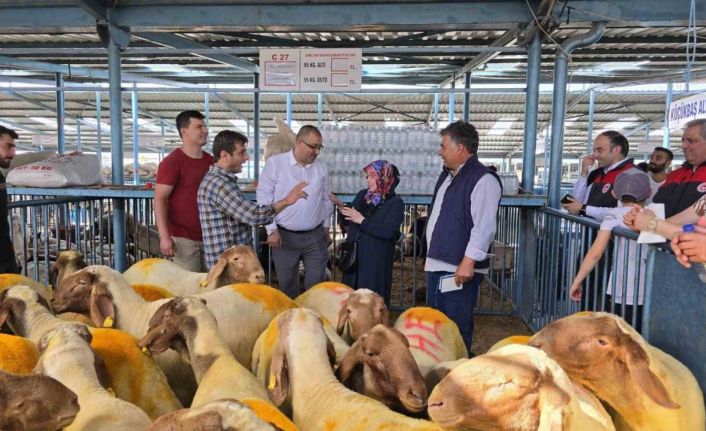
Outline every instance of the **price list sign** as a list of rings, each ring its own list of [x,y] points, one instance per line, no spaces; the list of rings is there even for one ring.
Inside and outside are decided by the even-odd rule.
[[[262,49],[260,53],[260,88],[264,90],[270,90],[326,92],[360,91],[362,76],[362,49]]]

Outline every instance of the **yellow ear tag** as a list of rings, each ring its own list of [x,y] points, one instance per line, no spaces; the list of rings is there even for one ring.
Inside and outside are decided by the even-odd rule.
[[[274,374],[270,374],[270,376],[268,386],[268,390],[274,390],[274,389],[276,385],[276,378]]]
[[[206,279],[202,280],[199,284],[199,286],[203,288],[207,287]]]
[[[146,346],[141,349],[141,351],[142,353],[148,356],[151,356],[149,349]]]
[[[105,319],[102,326],[105,328],[112,328],[114,323],[114,321],[112,317],[109,316],[105,318]]]

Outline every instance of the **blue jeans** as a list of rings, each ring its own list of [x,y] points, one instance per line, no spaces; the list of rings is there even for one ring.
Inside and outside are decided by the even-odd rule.
[[[427,272],[427,282],[426,301],[428,306],[438,309],[444,313],[457,324],[468,351],[471,352],[472,337],[474,326],[474,314],[473,312],[477,298],[480,284],[483,279],[484,274],[475,273],[471,280],[463,284],[462,289],[443,293],[439,292],[439,281],[442,276],[453,274],[453,273],[442,271],[435,272]]]

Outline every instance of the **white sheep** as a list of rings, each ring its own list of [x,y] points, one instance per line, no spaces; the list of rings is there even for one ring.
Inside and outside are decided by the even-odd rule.
[[[278,130],[276,134],[269,135],[265,147],[265,159],[269,158],[270,156],[289,151],[293,148],[296,140],[296,136],[290,128],[281,118],[275,117],[274,120]]]
[[[525,345],[529,343],[531,336],[521,335],[513,335],[504,338],[500,340],[488,349],[487,353],[493,352],[505,346],[514,344]]]
[[[532,431],[615,431],[610,417],[601,404],[596,398],[578,385],[572,383],[564,371],[542,351],[528,346],[508,345],[496,351],[467,360],[455,368],[438,384],[429,397],[428,411],[433,421],[446,429],[453,430],[475,429],[480,430]]]
[[[145,284],[159,286],[176,295],[182,296],[206,292],[228,284],[243,282],[252,283],[263,283],[265,279],[265,272],[251,247],[239,245],[225,250],[208,273],[203,273],[187,271],[172,262],[167,260],[154,258],[144,259],[136,263],[126,270],[124,274],[125,279],[131,284]]]
[[[81,252],[74,250],[64,250],[59,253],[55,262],[53,262],[49,270],[49,278],[48,282],[50,286],[55,286],[68,276],[87,266],[84,256]]]
[[[140,345],[149,349],[151,354],[160,354],[171,347],[183,351],[183,342],[198,384],[191,407],[200,407],[219,399],[236,399],[251,407],[261,419],[285,431],[295,431],[297,427],[270,402],[266,390],[248,370],[236,361],[220,334],[217,322],[213,315],[202,301],[196,298],[185,298],[177,297],[165,303],[159,308],[150,321],[150,330],[140,341]]]
[[[169,386],[165,376],[153,359],[142,354],[135,338],[124,332],[112,329],[89,328],[92,335],[91,346],[98,355],[107,372],[107,384],[119,398],[134,404],[141,408],[153,419],[182,407]],[[18,334],[29,338],[14,337],[11,341],[16,358],[12,362],[18,371],[36,366],[37,358],[26,344],[36,345],[43,335],[68,323],[52,315],[45,305],[40,305],[41,301],[36,292],[25,286],[15,286],[8,290],[0,302],[0,326],[6,318]],[[0,352],[0,359],[11,352]]]
[[[531,339],[529,345],[542,349],[563,368],[572,379],[588,388],[615,411],[614,420],[618,428],[644,431],[675,430],[704,431],[706,425],[706,417],[703,394],[693,374],[679,361],[662,351],[650,345],[629,325],[620,317],[610,313],[592,312],[582,312],[557,320],[547,325]]]
[[[17,274],[0,274],[0,292],[1,292],[15,285],[24,285],[30,287],[36,291],[47,301],[51,300],[53,293],[47,286],[23,275]]]
[[[283,312],[275,319],[277,328],[275,353],[272,359],[268,388],[271,398],[276,405],[281,405],[287,398],[291,398],[294,422],[301,430],[312,431],[334,430],[338,431],[383,430],[426,431],[442,431],[438,426],[427,421],[410,418],[392,411],[379,402],[351,391],[336,380],[331,365],[334,353],[333,349],[324,331],[321,318],[307,309],[300,308]]]
[[[332,324],[336,324],[337,332],[348,342],[352,342],[377,324],[389,325],[389,312],[381,296],[368,289],[361,289],[355,290],[341,283],[335,282],[322,282],[312,287],[294,299],[300,306],[313,309],[319,312]]]
[[[40,372],[56,379],[77,394],[80,407],[78,415],[66,431],[91,430],[132,431],[145,430],[151,425],[151,421],[145,412],[134,405],[113,396],[101,385],[96,369],[96,356],[90,346],[91,335],[85,326],[78,324],[65,324],[44,335],[39,344],[40,358],[36,368]]]
[[[427,307],[413,307],[402,313],[397,320],[394,327],[404,334],[409,341],[411,351],[418,365],[423,376],[426,376],[439,362],[452,361],[468,357],[466,347],[456,324],[443,313],[435,309]]]
[[[79,410],[79,406],[77,396],[63,384],[50,377],[39,375],[17,375],[0,370],[0,430],[7,431],[41,431],[61,429],[71,424]]]
[[[163,416],[153,423],[148,431],[209,431],[214,430],[261,431],[277,431],[271,425],[258,418],[250,408],[236,400],[222,399],[209,403],[197,408],[182,409]]]

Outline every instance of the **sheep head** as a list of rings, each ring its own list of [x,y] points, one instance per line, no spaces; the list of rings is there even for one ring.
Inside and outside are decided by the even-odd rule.
[[[51,286],[55,286],[68,276],[88,266],[81,252],[74,250],[64,250],[59,253],[56,261],[53,262],[49,270],[49,278],[48,282]]]
[[[242,245],[237,245],[226,250],[221,254],[218,260],[210,270],[203,284],[210,287],[220,287],[227,284],[239,283],[244,282],[258,284],[264,283],[265,279],[265,272],[257,256],[251,247]]]
[[[589,388],[600,398],[615,407],[621,404],[638,405],[643,394],[661,406],[668,408],[680,408],[678,404],[672,400],[661,379],[650,370],[650,358],[644,346],[644,340],[620,317],[607,313],[578,313],[555,321],[547,325],[530,339],[529,345],[542,349],[563,368],[571,378]]]
[[[150,431],[220,431],[226,429],[234,429],[245,431],[276,431],[272,426],[264,422],[248,407],[239,401],[232,399],[220,399],[195,408],[178,410],[162,416],[150,427]]]
[[[159,354],[171,348],[180,352],[185,352],[189,340],[194,336],[197,328],[196,315],[200,313],[211,313],[206,309],[206,300],[190,297],[175,297],[161,305],[150,319],[148,332],[138,343],[139,347],[146,348],[153,354]]]
[[[17,285],[0,292],[0,327],[7,323],[14,333],[23,336],[27,336],[28,330],[25,312],[29,307],[35,304],[39,304],[49,310],[49,305],[44,298],[39,295],[35,290],[27,286],[21,285]]]
[[[91,319],[96,327],[112,327],[115,320],[115,309],[111,292],[108,287],[109,280],[105,276],[105,272],[112,271],[109,267],[91,266],[78,271],[67,277],[59,283],[51,302],[53,309],[58,313],[66,312],[89,313]]]
[[[338,376],[342,383],[356,391],[380,401],[389,406],[396,407],[401,405],[403,409],[413,413],[422,412],[426,406],[427,392],[424,381],[417,365],[409,349],[408,339],[398,330],[379,324],[358,339],[345,354],[337,371]]]
[[[347,324],[350,336],[353,340],[357,339],[377,324],[382,324],[389,327],[389,312],[381,296],[371,290],[365,289],[359,289],[350,293],[347,299],[343,301],[339,314],[337,326],[337,332],[341,335],[345,330]]]
[[[39,431],[61,429],[72,423],[79,410],[79,406],[77,396],[65,386],[51,377],[40,375],[16,375],[0,371],[0,429],[8,431]]]
[[[500,431],[559,430],[567,428],[569,418],[568,409],[572,397],[555,381],[561,378],[568,380],[565,374],[561,377],[554,376],[554,372],[562,373],[557,365],[544,366],[533,358],[532,348],[520,345],[521,351],[504,354],[500,351],[496,353],[483,355],[465,361],[449,372],[433,390],[428,401],[428,412],[433,421],[445,429],[454,430],[477,429],[492,431]],[[541,352],[537,352],[546,360],[552,361]]]

